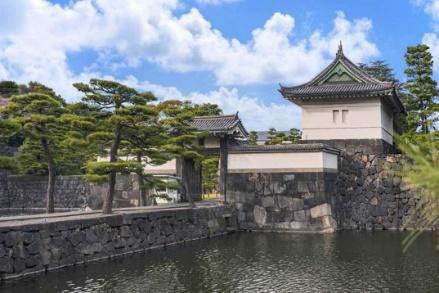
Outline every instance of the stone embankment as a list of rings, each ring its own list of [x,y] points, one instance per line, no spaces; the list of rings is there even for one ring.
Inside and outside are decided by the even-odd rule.
[[[245,173],[228,175],[228,200],[236,210],[240,229],[247,230],[312,232],[321,233],[333,232],[338,228],[330,203],[335,194],[335,184],[338,174],[321,172],[322,173]]]
[[[340,157],[335,209],[340,228],[349,229],[364,229],[368,230],[379,229],[400,229],[406,225],[413,225],[418,218],[413,216],[421,202],[421,192],[406,184],[402,179],[405,160],[404,156],[399,154],[385,154],[377,155],[360,152],[350,153],[342,152]],[[427,229],[436,229],[438,225],[430,227],[423,227]]]
[[[150,249],[223,234],[227,232],[233,222],[230,217],[230,209],[223,205],[215,203],[201,203],[193,210],[183,203],[165,208],[159,207],[120,209],[109,215],[103,215],[97,212],[79,213],[66,213],[62,214],[0,218],[0,279],[9,279],[52,270],[68,266],[120,256],[126,254],[144,251]]]

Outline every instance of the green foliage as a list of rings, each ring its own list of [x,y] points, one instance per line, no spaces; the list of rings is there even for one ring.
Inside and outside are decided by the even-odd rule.
[[[408,47],[405,56],[407,67],[406,71],[407,79],[404,85],[407,93],[404,97],[404,103],[408,113],[407,122],[408,132],[414,132],[419,131],[425,133],[434,130],[435,124],[439,118],[437,114],[439,107],[437,97],[437,84],[433,77],[433,59],[431,54],[427,45],[422,44],[412,47]]]
[[[301,139],[302,133],[299,129],[293,128],[291,128],[290,131],[289,136],[288,134],[287,140],[291,142],[292,143],[298,143]]]
[[[202,161],[202,185],[203,193],[205,194],[209,194],[213,192],[215,190],[217,190],[218,182],[218,177],[219,157],[217,156],[213,156],[209,157],[205,157]]]
[[[88,162],[86,179],[96,182],[104,183],[103,176],[108,174],[109,192],[105,200],[103,209],[104,213],[111,213],[114,194],[115,177],[117,172],[136,172],[142,179],[143,167],[142,161],[144,157],[152,156],[152,161],[158,161],[160,156],[155,148],[163,143],[162,129],[158,125],[156,106],[150,103],[157,99],[150,93],[139,93],[134,89],[114,81],[91,79],[88,84],[78,83],[73,85],[84,94],[82,102],[72,106],[72,110],[85,119],[92,119],[82,121],[82,126],[89,126],[90,122],[94,123],[94,131],[87,135],[87,140],[95,156],[108,157],[110,161]],[[138,161],[130,160],[119,160],[120,155],[135,157]]]
[[[184,159],[194,159],[199,164],[203,157],[201,153],[202,148],[198,144],[199,139],[205,137],[207,133],[199,132],[191,123],[196,114],[200,114],[199,107],[194,106],[188,102],[183,102],[176,100],[163,101],[157,106],[161,114],[160,124],[166,129],[170,136],[167,142],[163,147],[166,151],[170,152],[174,157],[178,157]]]
[[[393,70],[385,61],[381,60],[377,60],[369,64],[360,63],[358,64],[359,68],[366,72],[367,73],[371,76],[381,81],[386,82],[393,82],[397,83],[398,81],[395,77]]]
[[[406,182],[417,187],[417,192],[421,193],[422,197],[420,201],[416,206],[411,220],[406,224],[416,224],[416,229],[410,233],[409,237],[404,240],[404,248],[406,251],[413,241],[422,233],[422,229],[433,224],[439,220],[439,132],[436,132],[424,134],[408,135],[403,136],[398,139],[398,146],[411,160],[405,163],[404,174],[404,178]],[[439,243],[437,247],[439,250]]]
[[[270,128],[268,134],[268,140],[264,143],[267,145],[277,145],[282,144],[282,142],[286,141],[286,137],[285,133],[281,132],[277,132],[275,128]]]
[[[211,116],[222,115],[223,111],[215,104],[206,103],[204,104],[193,104],[189,102],[185,102],[187,106],[192,111],[193,111],[195,116]]]
[[[0,156],[0,169],[13,170],[15,170],[17,165],[16,161],[14,157],[10,157]]]
[[[9,97],[13,95],[19,94],[19,86],[13,81],[1,81],[0,84],[0,97]]]
[[[249,145],[257,145],[258,136],[256,131],[251,131],[249,134],[249,136],[248,141]]]

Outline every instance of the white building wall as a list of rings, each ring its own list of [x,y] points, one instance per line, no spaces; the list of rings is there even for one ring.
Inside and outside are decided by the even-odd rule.
[[[310,172],[337,171],[338,167],[338,155],[322,152],[300,152],[295,153],[232,153],[228,155],[228,173],[267,172]]]
[[[161,165],[146,165],[144,169],[145,174],[162,175],[171,175],[176,174],[176,159],[173,159]]]
[[[383,139],[392,144],[393,128],[393,117],[386,110],[379,99],[361,101],[354,103],[336,103],[314,104],[308,104],[302,105],[302,121],[303,131],[302,140],[320,140],[343,139]],[[334,115],[334,111],[338,111],[338,115]]]

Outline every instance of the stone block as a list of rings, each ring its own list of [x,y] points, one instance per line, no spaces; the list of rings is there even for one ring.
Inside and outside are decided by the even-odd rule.
[[[261,227],[261,226],[265,225],[267,217],[267,213],[265,208],[260,206],[258,206],[256,205],[253,210],[253,214],[254,218],[256,224]]]
[[[13,259],[9,257],[0,257],[0,273],[12,273],[13,271]]]
[[[290,222],[290,229],[297,230],[299,230],[306,229],[308,225],[306,224],[308,223],[304,222],[303,222],[294,221]]]
[[[331,229],[333,233],[337,228],[337,224],[333,217],[328,215],[329,216],[323,216],[322,219],[322,224],[324,229]]]
[[[261,198],[261,202],[262,206],[266,208],[267,207],[273,207],[274,205],[274,197],[272,196],[264,196]]]
[[[289,208],[292,204],[292,198],[285,196],[277,196],[277,199],[278,207],[281,209]]]
[[[294,220],[299,222],[303,222],[307,221],[307,219],[306,215],[305,210],[298,210],[300,211],[295,211],[294,214]]]
[[[326,203],[314,207],[310,209],[311,215],[312,218],[316,218],[325,216],[332,215],[331,208],[330,204]]]
[[[292,203],[290,209],[294,211],[303,209],[304,207],[304,200],[300,198],[292,198]]]

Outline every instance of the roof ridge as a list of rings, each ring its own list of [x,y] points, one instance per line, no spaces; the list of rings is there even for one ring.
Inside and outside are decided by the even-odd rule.
[[[369,74],[361,69],[353,62],[345,56],[341,48],[341,43],[339,49],[334,60],[330,63],[318,74],[308,82],[296,86],[286,87],[280,85],[281,89],[292,89],[318,85],[317,82],[323,77],[331,71],[336,65],[339,62],[343,63],[351,73],[357,76],[362,80],[366,80],[366,83],[389,84],[387,85],[393,84],[393,82],[387,82],[381,81],[373,77]]]
[[[221,118],[236,117],[236,114],[230,114],[228,115],[216,115],[200,116],[196,116],[192,118],[194,119],[208,119],[217,118]]]

